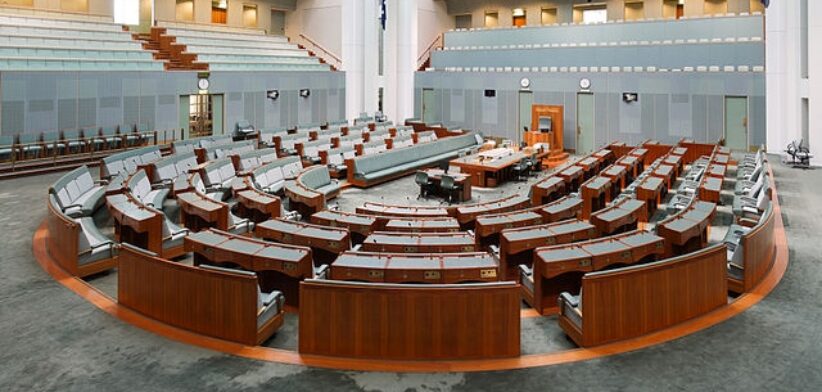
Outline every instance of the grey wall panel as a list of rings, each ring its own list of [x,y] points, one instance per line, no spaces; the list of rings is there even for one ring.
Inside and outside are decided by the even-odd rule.
[[[749,103],[749,131],[751,134],[750,143],[755,146],[762,145],[766,143],[765,131],[766,127],[766,110],[763,109],[766,107],[765,98],[760,96],[755,96],[750,98]]]
[[[77,129],[77,99],[71,98],[58,99],[58,121],[57,128],[58,130],[73,129]]]
[[[724,120],[724,113],[725,109],[724,96],[718,95],[709,95],[707,102],[707,132],[706,141],[716,141],[724,137],[724,131],[725,127]]]
[[[609,136],[607,121],[608,107],[608,94],[596,94],[594,97],[594,122],[595,126],[594,139],[594,144],[597,148],[608,144],[611,140]]]
[[[488,135],[516,138],[516,132],[519,80],[523,77],[530,77],[535,104],[564,105],[565,148],[575,149],[576,109],[576,97],[580,79],[584,77],[591,79],[597,112],[596,125],[597,139],[621,140],[632,144],[651,138],[660,138],[667,142],[674,142],[684,137],[692,137],[699,141],[716,141],[724,131],[724,95],[751,96],[751,140],[765,140],[764,117],[753,118],[754,112],[764,113],[764,73],[701,73],[695,72],[641,73],[551,73],[531,72],[527,73],[507,72],[419,72],[416,77],[416,87],[419,92],[424,88],[433,88],[438,100],[446,104],[437,106],[438,119],[449,122],[453,90],[462,90],[465,103],[463,121],[452,125],[480,131]],[[622,102],[622,92],[635,92],[639,94],[639,102],[630,104]],[[484,89],[496,89],[496,98],[484,98]],[[470,96],[477,96],[472,105]]]
[[[181,95],[197,94],[197,72],[3,72],[0,76],[3,88],[0,100],[3,116],[0,133],[36,132],[57,130],[61,127],[124,125],[130,127],[140,122],[150,124],[158,129],[177,128],[179,119],[178,100]],[[224,94],[224,117],[226,126],[230,127],[249,113],[253,116],[247,120],[268,126],[296,126],[299,118],[297,91],[302,88],[312,89],[312,100],[303,114],[309,122],[335,120],[345,113],[345,74],[340,72],[212,72],[209,78],[211,82],[210,94]],[[282,93],[277,106],[266,102],[265,91],[278,88]],[[66,101],[60,110],[57,99],[73,100],[75,109],[70,111],[71,101]],[[247,101],[250,109],[246,108],[245,92],[255,96]],[[89,105],[92,99],[96,102],[93,109]],[[84,106],[81,114],[78,104]],[[332,89],[337,95],[328,94]]]

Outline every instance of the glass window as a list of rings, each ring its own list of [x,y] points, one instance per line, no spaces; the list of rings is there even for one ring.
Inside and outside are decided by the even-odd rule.
[[[582,23],[586,24],[595,23],[603,23],[607,21],[607,8],[599,8],[597,9],[586,9],[582,10]]]

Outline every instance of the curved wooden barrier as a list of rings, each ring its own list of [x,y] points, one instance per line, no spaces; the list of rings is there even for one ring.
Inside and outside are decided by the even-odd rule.
[[[282,310],[258,327],[258,279],[252,275],[241,275],[209,270],[168,261],[124,245],[119,252],[118,287],[118,300],[119,304],[154,319],[179,328],[210,336],[250,345],[260,344],[266,340],[282,325],[284,314]]]
[[[321,280],[308,280],[301,283],[300,294],[299,353],[355,358],[374,358],[400,360],[479,359],[514,357],[520,355],[520,313],[518,284],[511,282],[459,285],[406,285],[344,282]]]
[[[721,244],[686,255],[648,264],[586,274],[582,280],[582,312],[581,327],[571,320],[563,308],[559,318],[560,327],[580,346],[588,347],[636,337],[664,329],[720,308],[728,303],[726,273],[726,246]]]
[[[741,237],[741,244],[743,248],[745,264],[744,277],[741,287],[732,280],[728,281],[733,291],[740,292],[747,292],[760,283],[770,270],[773,263],[775,250],[775,240],[774,236],[775,224],[775,211],[770,208],[770,216],[764,217],[765,221],[756,226],[748,233]]]

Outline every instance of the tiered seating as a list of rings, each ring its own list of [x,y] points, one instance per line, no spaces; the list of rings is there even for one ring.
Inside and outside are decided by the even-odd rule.
[[[336,197],[340,190],[340,185],[338,181],[331,178],[327,166],[314,166],[305,169],[300,173],[294,181],[286,181],[284,188],[285,195],[289,198],[293,210],[300,212],[303,216],[308,216],[325,208],[326,201]]]
[[[761,70],[764,64],[763,19],[761,15],[742,15],[734,17],[639,21],[585,25],[558,25],[521,29],[506,29],[455,31],[445,33],[445,48],[432,54],[432,67],[439,70],[481,72],[629,72],[690,71],[717,72],[722,71],[745,72]]]
[[[54,200],[57,208],[61,213],[71,218],[90,217],[103,203],[103,197],[105,193],[103,186],[96,184],[86,166],[83,166],[70,172],[63,176],[49,188],[49,193],[54,196]]]
[[[195,173],[188,178],[191,185],[191,191],[177,194],[177,201],[180,208],[180,223],[189,229],[196,232],[208,228],[214,228],[236,234],[242,234],[253,230],[254,224],[248,219],[238,217],[231,210],[228,204],[220,200],[224,193],[218,191],[214,192],[207,190],[199,173]]]
[[[131,244],[154,253],[161,257],[169,259],[180,256],[183,252],[183,239],[189,234],[189,230],[181,227],[169,220],[159,207],[155,208],[143,202],[138,196],[141,191],[138,185],[130,181],[129,186],[136,191],[130,193],[110,195],[106,199],[106,203],[117,228],[115,232],[117,242]]]
[[[229,155],[238,173],[247,173],[263,165],[276,161],[278,157],[276,150],[269,148],[265,148],[263,149],[255,150],[239,153],[230,153]]]
[[[133,174],[141,167],[145,167],[158,161],[163,157],[158,146],[149,146],[144,148],[126,151],[103,158],[100,165],[100,177],[103,179],[108,179],[119,174]]]
[[[94,184],[88,169],[84,166],[66,174],[50,187],[49,194],[47,223],[49,228],[48,247],[51,256],[68,272],[77,276],[86,276],[112,268],[116,265],[116,245],[98,229],[91,215],[103,202],[103,188]]]
[[[153,183],[171,184],[174,194],[190,188],[187,179],[189,173],[198,166],[196,155],[192,152],[186,153],[174,154],[153,162],[150,167],[151,178]]]
[[[251,29],[237,29],[169,22],[158,22],[159,26],[164,27],[166,36],[174,37],[176,42],[185,46],[187,52],[196,54],[199,62],[208,63],[210,71],[330,71],[329,66],[310,56],[308,51],[302,49],[291,43],[284,37],[266,35],[263,30]]]
[[[321,163],[328,166],[330,174],[334,178],[340,178],[345,176],[346,168],[345,160],[354,158],[357,154],[353,146],[342,146],[340,147],[327,150],[319,151],[319,155],[321,159]]]
[[[54,16],[10,14],[0,10],[0,70],[7,71],[163,71],[163,64],[154,60],[151,53],[143,50],[139,43],[132,40],[131,35],[123,30],[121,25],[92,18],[83,20],[62,18]]]
[[[299,157],[292,156],[278,159],[254,169],[251,173],[251,180],[254,188],[258,189],[270,194],[274,194],[278,193],[283,189],[286,179],[293,179],[303,168],[301,163]]]

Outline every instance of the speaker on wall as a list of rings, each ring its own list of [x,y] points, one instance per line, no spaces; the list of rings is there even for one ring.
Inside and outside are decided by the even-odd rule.
[[[299,92],[299,96],[303,98],[308,98],[310,95],[310,90],[308,89],[301,89]]]
[[[496,90],[489,89],[485,89],[487,90],[484,90],[484,96],[487,97],[495,97],[496,95]]]
[[[266,94],[267,98],[273,100],[277,100],[280,94],[278,90],[268,90]]]

